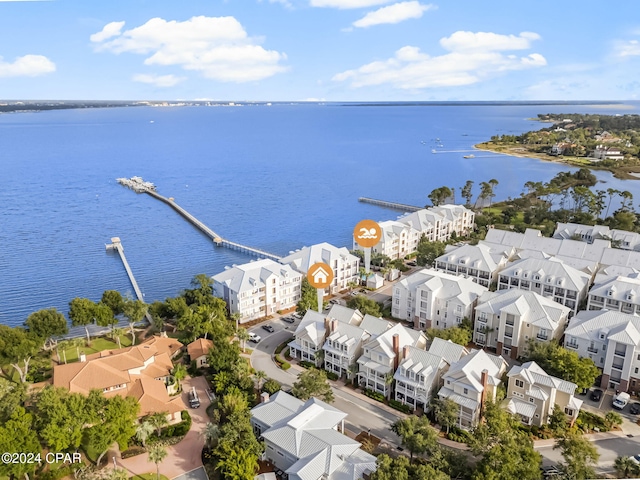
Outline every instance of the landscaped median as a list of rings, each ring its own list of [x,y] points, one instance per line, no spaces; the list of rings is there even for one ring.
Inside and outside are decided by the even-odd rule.
[[[288,370],[291,366],[291,364],[281,357],[280,354],[283,350],[287,349],[286,352],[288,352],[288,344],[290,340],[287,340],[279,345],[275,350],[274,355],[275,363],[283,370]]]

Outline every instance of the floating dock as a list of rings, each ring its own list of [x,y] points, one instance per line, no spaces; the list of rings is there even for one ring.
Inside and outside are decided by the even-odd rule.
[[[413,212],[424,209],[424,207],[410,205],[399,203],[391,202],[364,197],[360,197],[358,200],[359,202],[366,203],[387,208],[401,211],[406,212]]]
[[[121,178],[117,179],[118,183],[131,189],[138,193],[145,193],[168,205],[195,227],[212,240],[216,246],[221,246],[254,255],[260,258],[267,258],[278,262],[282,257],[272,253],[225,239],[176,203],[173,198],[167,198],[157,193],[155,185],[150,182],[145,182],[139,177],[132,177],[131,179]]]

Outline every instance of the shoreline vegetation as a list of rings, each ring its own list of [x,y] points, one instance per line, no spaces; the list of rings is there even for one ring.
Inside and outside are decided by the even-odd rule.
[[[475,149],[501,154],[554,162],[581,168],[609,171],[617,178],[640,180],[640,115],[556,114],[539,114],[536,120],[550,125],[538,130],[526,132],[520,135],[495,135],[488,141],[474,145]]]

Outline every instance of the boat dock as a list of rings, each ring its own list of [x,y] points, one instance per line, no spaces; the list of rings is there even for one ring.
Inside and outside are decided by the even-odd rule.
[[[118,183],[132,189],[137,193],[145,193],[168,205],[195,227],[212,240],[216,246],[221,246],[254,255],[260,258],[267,258],[278,262],[282,257],[272,253],[225,239],[176,203],[173,198],[168,198],[161,195],[156,192],[155,185],[149,182],[145,182],[139,177],[132,177],[132,179],[117,179]]]
[[[424,207],[408,205],[406,204],[391,202],[364,197],[361,197],[357,200],[360,202],[397,210],[405,212],[413,212],[424,209]]]

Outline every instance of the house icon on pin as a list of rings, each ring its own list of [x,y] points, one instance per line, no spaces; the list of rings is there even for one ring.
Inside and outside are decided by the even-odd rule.
[[[326,283],[329,275],[328,272],[326,272],[324,268],[320,267],[318,267],[315,272],[311,273],[315,284],[322,284]]]

